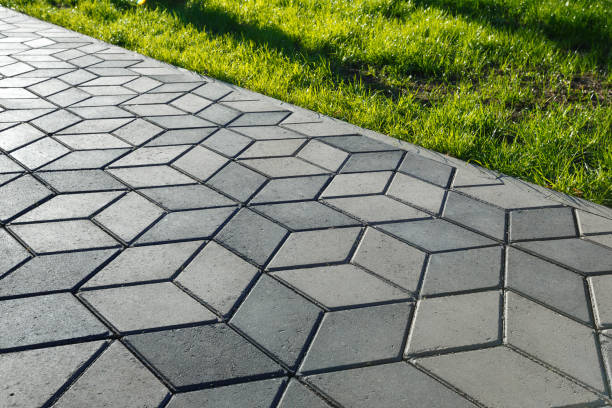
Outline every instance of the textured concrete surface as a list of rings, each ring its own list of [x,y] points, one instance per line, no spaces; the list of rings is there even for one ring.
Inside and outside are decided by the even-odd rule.
[[[538,187],[111,46],[0,7],[0,407],[236,407],[263,408],[398,407],[540,407],[612,405],[612,210]]]

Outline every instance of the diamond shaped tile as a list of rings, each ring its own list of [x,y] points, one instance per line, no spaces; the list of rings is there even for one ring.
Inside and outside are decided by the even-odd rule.
[[[315,201],[303,201],[305,202],[286,203],[259,205],[252,208],[274,219],[294,230],[299,230],[334,227],[359,225],[359,222],[327,206]]]
[[[154,188],[145,188],[138,191],[170,211],[228,206],[236,205],[236,202],[203,185],[186,185],[180,186]]]
[[[50,196],[52,192],[42,184],[29,175],[25,175],[6,184],[0,186],[0,221],[5,221],[29,208],[38,202]]]
[[[281,368],[257,348],[224,324],[218,324],[177,329],[129,336],[125,339],[131,345],[164,377],[177,389],[186,389],[197,384],[208,385],[222,384],[231,381],[254,379],[281,374]]]
[[[57,195],[21,216],[17,218],[14,222],[29,222],[55,220],[78,218],[86,218],[110,202],[119,197],[120,192],[94,192],[90,193],[64,194]]]

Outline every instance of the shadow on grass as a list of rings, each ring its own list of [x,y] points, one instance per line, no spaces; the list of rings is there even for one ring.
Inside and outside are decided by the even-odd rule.
[[[566,51],[581,51],[593,53],[599,66],[605,69],[609,67],[612,56],[612,30],[607,28],[610,24],[610,13],[599,15],[592,13],[572,13],[572,8],[563,16],[539,10],[540,15],[535,17],[530,13],[535,13],[534,9],[539,6],[539,0],[521,3],[522,8],[514,7],[509,7],[500,0],[483,1],[479,0],[412,0],[414,5],[420,7],[434,7],[448,12],[452,15],[462,17],[483,24],[487,24],[495,28],[515,31],[526,30],[555,42],[558,47]]]

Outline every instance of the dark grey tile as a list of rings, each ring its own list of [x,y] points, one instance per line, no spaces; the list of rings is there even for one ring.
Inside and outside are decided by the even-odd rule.
[[[138,238],[137,244],[162,242],[186,240],[203,239],[211,237],[217,230],[232,214],[236,209],[232,207],[222,207],[199,210],[192,210],[169,213]]]
[[[295,379],[291,379],[283,396],[278,405],[279,408],[330,408],[330,405],[325,402],[312,391]]]
[[[204,385],[212,385],[232,381],[260,378],[282,374],[281,368],[272,360],[257,348],[224,324],[216,324],[127,336],[126,341],[131,345],[151,364],[153,368],[169,381],[177,389],[187,389],[191,386],[199,384]]]
[[[248,158],[269,157],[275,157],[290,156],[294,154],[301,145],[303,145],[306,139],[287,139],[283,140],[270,140],[256,141],[245,150],[239,157],[242,159]]]
[[[200,142],[217,129],[217,128],[210,127],[209,128],[182,129],[166,131],[166,132],[147,143],[146,146],[176,145],[185,144],[196,144]]]
[[[299,177],[283,179],[273,179],[262,188],[251,201],[253,203],[263,203],[285,201],[312,200],[317,196],[329,178],[327,175],[317,176]]]
[[[498,287],[500,283],[502,271],[502,247],[489,247],[433,254],[430,259],[424,279],[421,291],[421,295],[428,295],[457,292],[478,289]]]
[[[464,196],[451,191],[449,192],[443,214],[445,218],[452,220],[484,233],[500,240],[504,240],[505,236],[505,211],[488,204],[477,201],[469,197]]]
[[[342,173],[375,171],[386,170],[395,170],[404,152],[398,150],[398,151],[363,153],[356,153],[352,154],[341,170]]]
[[[229,157],[234,157],[247,146],[251,143],[251,139],[231,131],[231,130],[222,128],[204,141],[202,145],[217,151]]]
[[[42,171],[63,170],[75,170],[98,169],[103,167],[129,151],[128,149],[110,149],[108,150],[93,150],[73,151],[41,168]]]
[[[108,336],[108,329],[68,292],[50,295],[4,300],[0,302],[0,322],[5,331],[12,335],[0,337],[0,350],[5,350],[54,342],[78,339],[89,339],[100,338]]]
[[[531,297],[585,322],[590,323],[591,319],[587,299],[587,295],[582,277],[575,273],[521,251],[514,248],[508,248],[507,259],[506,286]]]
[[[41,172],[37,173],[38,176],[55,189],[62,193],[95,191],[114,190],[126,190],[126,186],[102,170],[80,170],[76,171],[57,171]]]
[[[225,125],[233,120],[241,114],[237,111],[219,104],[215,104],[208,107],[196,115],[208,121],[221,125]]]
[[[161,133],[163,130],[162,128],[144,120],[140,119],[137,119],[122,126],[114,131],[113,134],[134,145],[140,145],[144,143],[148,140]]]
[[[519,244],[519,246],[577,270],[581,271],[587,274],[597,272],[608,272],[612,271],[612,248],[601,246],[585,240],[574,238],[576,239],[568,239],[524,242]]]
[[[142,147],[132,151],[111,164],[112,167],[141,166],[147,165],[166,164],[170,162],[186,150],[189,146],[157,146],[155,147]]]
[[[161,166],[154,166],[119,168],[110,169],[107,171],[128,185],[134,188],[139,188],[161,186],[178,185],[193,184],[195,180],[168,166],[163,165]]]
[[[432,252],[456,249],[464,249],[495,244],[495,241],[440,219],[431,219],[429,220],[420,220],[380,225],[381,229],[418,246]]]
[[[345,226],[360,225],[359,222],[333,209],[315,201],[303,201],[305,202],[286,203],[259,205],[253,208],[262,213],[294,230],[299,230]]]
[[[604,328],[612,327],[612,295],[611,297],[612,289],[612,275],[603,275],[599,276],[588,277],[588,282],[593,296],[594,312],[599,327],[606,327]]]
[[[448,187],[451,178],[453,167],[419,155],[411,153],[407,153],[402,163],[399,168],[399,171],[421,179],[437,185],[441,187]]]
[[[209,406],[219,408],[247,407],[252,408],[272,408],[281,387],[285,380],[280,378],[265,380],[249,382],[184,393],[175,395],[167,406],[169,408],[196,408]]]
[[[220,232],[217,236],[217,240],[231,248],[260,265],[264,264],[287,233],[285,229],[248,209],[241,209]]]
[[[572,209],[568,207],[561,207],[559,208],[545,208],[537,209],[517,210],[510,212],[510,226],[509,224],[510,239],[514,241],[530,239],[556,238],[577,236],[577,230]]]
[[[278,112],[251,112],[245,113],[230,123],[228,126],[236,127],[245,126],[262,126],[277,125],[285,118],[289,115],[289,111],[282,111]]]
[[[317,139],[351,153],[366,152],[397,150],[396,148],[388,144],[380,142],[374,139],[359,135],[348,135],[344,136],[321,137]]]
[[[312,334],[319,317],[322,312],[319,308],[272,278],[264,275],[257,282],[230,322],[273,354],[290,367],[295,369],[307,341]]]
[[[152,122],[161,127],[167,129],[175,129],[198,128],[213,127],[217,125],[194,115],[173,115],[171,116],[165,116],[149,117],[148,119]]]
[[[235,162],[230,162],[207,181],[207,184],[228,195],[242,202],[246,202],[259,188],[267,179],[267,178]]]
[[[325,199],[324,202],[340,210],[364,221],[372,223],[377,222],[394,221],[429,218],[430,215],[386,196],[382,195],[376,195],[372,196],[347,197],[339,198]]]

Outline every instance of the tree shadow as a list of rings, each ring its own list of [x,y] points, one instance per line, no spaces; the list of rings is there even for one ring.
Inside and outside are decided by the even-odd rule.
[[[174,0],[150,0],[147,4],[165,11],[172,13],[185,24],[190,24],[199,30],[218,35],[228,35],[232,37],[238,42],[246,40],[252,41],[260,46],[265,46],[276,50],[293,59],[298,59],[314,65],[320,64],[323,59],[328,63],[335,82],[353,82],[358,79],[369,91],[381,93],[395,101],[403,91],[400,87],[393,86],[375,76],[367,73],[363,65],[356,62],[341,61],[330,44],[316,49],[304,47],[298,38],[289,35],[277,27],[260,25],[240,21],[225,10],[205,6],[200,3],[193,3],[186,5],[184,1]],[[110,0],[114,2],[121,2],[126,0]]]
[[[422,8],[433,7],[449,12],[453,16],[462,17],[483,24],[487,24],[497,29],[514,31],[527,30],[537,35],[542,35],[554,42],[560,48],[566,51],[592,52],[599,66],[605,69],[609,67],[612,56],[612,31],[607,27],[611,24],[610,16],[606,14],[598,15],[592,13],[574,14],[568,12],[566,16],[552,14],[542,15],[535,18],[529,18],[529,3],[524,3],[522,8],[509,7],[495,0],[485,2],[477,0],[412,0],[414,5]]]

